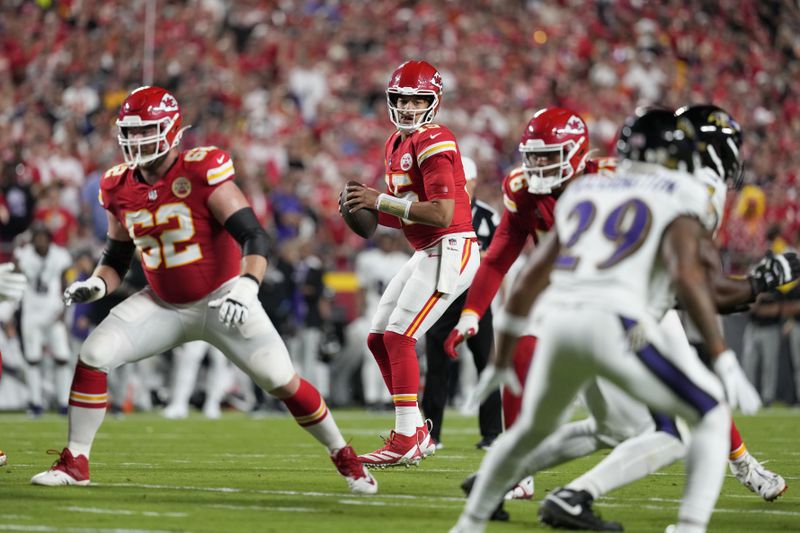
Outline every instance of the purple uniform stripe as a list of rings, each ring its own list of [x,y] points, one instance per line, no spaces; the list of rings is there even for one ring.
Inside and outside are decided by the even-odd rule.
[[[661,381],[681,398],[694,408],[702,417],[719,403],[714,398],[699,387],[677,367],[660,353],[653,345],[649,343],[635,353],[642,363]],[[637,325],[636,321],[620,316],[625,332]]]
[[[661,431],[673,436],[679,440],[682,440],[674,419],[665,414],[651,411],[651,415],[656,425],[656,431]]]

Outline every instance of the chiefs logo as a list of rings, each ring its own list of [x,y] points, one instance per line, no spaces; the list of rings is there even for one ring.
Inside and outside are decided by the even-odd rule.
[[[191,182],[187,178],[183,177],[179,177],[172,183],[172,193],[177,197],[182,199],[187,197],[191,192]]]
[[[403,171],[407,171],[412,167],[413,161],[411,154],[407,153],[401,157],[400,166]]]
[[[175,98],[169,93],[165,93],[162,98],[158,105],[151,108],[152,111],[173,112],[178,111],[178,104]]]
[[[440,90],[442,90],[443,86],[443,81],[441,76],[439,72],[436,72],[432,78],[431,80],[431,84],[438,88]]]
[[[570,134],[585,134],[585,126],[582,120],[573,114],[567,122],[565,126],[559,133]]]

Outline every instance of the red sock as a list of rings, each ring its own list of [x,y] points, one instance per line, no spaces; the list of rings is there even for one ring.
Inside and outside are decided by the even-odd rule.
[[[317,424],[322,421],[327,417],[328,413],[327,405],[316,388],[312,384],[301,378],[299,387],[295,394],[289,398],[282,400],[299,425],[303,428]]]
[[[108,398],[107,385],[107,374],[99,370],[92,369],[88,367],[78,364],[76,368],[71,387],[69,401],[70,406],[92,409],[106,409]]]
[[[532,361],[536,343],[536,337],[530,336],[521,336],[516,346],[513,360],[515,371],[520,383],[524,385],[530,365]],[[522,401],[522,395],[517,396],[511,393],[508,389],[504,387],[502,393],[502,403],[505,429],[509,429],[513,425],[517,418],[521,409]]]
[[[730,441],[730,451],[729,460],[735,460],[743,456],[748,451],[737,428],[733,420],[731,420]]]
[[[374,333],[369,333],[367,340],[367,345],[379,367],[383,378],[389,392],[393,394],[392,385],[392,369],[389,356],[384,339],[384,334]]]
[[[391,365],[391,373],[392,391],[395,407],[417,407],[416,403],[420,380],[419,365],[415,349],[416,339],[403,335],[387,331],[384,335],[384,343],[388,352]]]

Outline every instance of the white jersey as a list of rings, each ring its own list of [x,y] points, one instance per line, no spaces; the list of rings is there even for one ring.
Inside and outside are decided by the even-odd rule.
[[[372,317],[375,313],[382,295],[391,280],[409,260],[409,256],[402,252],[398,251],[387,253],[377,248],[372,248],[361,253],[356,257],[355,271],[360,287],[366,290],[366,305],[365,316]]]
[[[707,228],[713,229],[716,217],[707,186],[690,174],[672,171],[656,165],[626,162],[618,168],[615,176],[591,175],[577,179],[557,202],[555,216],[561,252],[555,263],[546,297],[559,300],[589,302],[623,313],[634,314],[648,313],[662,315],[668,302],[672,302],[672,289],[659,252],[663,233],[673,220],[682,215],[696,216]]]
[[[44,311],[59,312],[63,308],[62,299],[63,288],[62,283],[63,274],[73,263],[70,253],[64,248],[51,243],[47,253],[43,258],[35,250],[32,244],[24,245],[14,251],[15,260],[20,270],[26,277],[28,281],[28,285],[22,300],[23,314],[27,310],[34,313]]]

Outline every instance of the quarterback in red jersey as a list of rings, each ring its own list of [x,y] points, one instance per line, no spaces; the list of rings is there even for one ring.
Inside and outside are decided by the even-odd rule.
[[[125,163],[111,168],[102,178],[99,198],[108,215],[109,230],[105,251],[91,278],[69,285],[64,294],[66,303],[94,301],[115,290],[125,276],[135,249],[139,248],[149,286],[117,305],[83,343],[70,392],[68,443],[52,468],[31,478],[36,485],[89,485],[89,453],[107,405],[106,372],[123,364],[154,355],[189,341],[203,340],[217,347],[266,391],[283,401],[298,423],[327,448],[336,467],[354,492],[375,493],[378,485],[361,464],[351,446],[347,445],[318,391],[295,373],[286,348],[256,297],[266,268],[267,236],[234,179],[234,166],[229,154],[215,147],[199,147],[184,151],[178,148],[182,132],[180,107],[174,96],[162,88],[145,86],[135,90],[124,100],[117,123]]]
[[[401,229],[416,252],[386,288],[372,322],[367,342],[393,399],[396,413],[395,427],[382,448],[359,457],[368,466],[382,467],[417,463],[435,450],[427,425],[422,419],[417,400],[420,376],[415,347],[417,341],[440,317],[454,300],[464,292],[472,281],[480,260],[477,240],[472,226],[470,203],[458,145],[452,132],[444,126],[432,123],[442,100],[442,79],[440,73],[426,61],[408,61],[395,70],[386,89],[390,118],[397,129],[386,142],[385,159],[386,194],[368,187],[349,185],[345,205],[352,212],[364,208],[377,209],[380,224]]]

